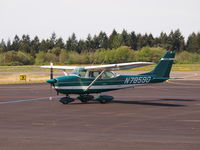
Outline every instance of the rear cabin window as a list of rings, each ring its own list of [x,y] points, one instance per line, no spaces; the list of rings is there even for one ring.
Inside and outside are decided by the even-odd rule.
[[[113,72],[104,72],[102,76],[102,78],[111,78],[115,77],[115,76]]]
[[[95,78],[102,72],[97,71],[89,71],[89,78]]]

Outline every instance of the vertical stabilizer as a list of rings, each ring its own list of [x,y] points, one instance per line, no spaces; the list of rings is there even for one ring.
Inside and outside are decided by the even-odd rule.
[[[169,77],[170,72],[172,67],[175,55],[175,52],[173,51],[167,51],[165,54],[158,63],[156,67],[151,71],[151,73],[157,76],[164,77]]]
[[[168,78],[172,67],[175,55],[175,51],[167,51],[164,55],[160,60],[156,66],[151,72],[145,73],[142,75],[148,75],[146,74],[150,75],[148,74],[154,75],[158,77]]]

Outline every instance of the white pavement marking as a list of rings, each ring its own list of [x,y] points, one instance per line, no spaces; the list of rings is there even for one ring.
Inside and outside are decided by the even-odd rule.
[[[41,98],[26,99],[18,100],[13,100],[2,102],[0,102],[0,104],[5,104],[16,103],[23,102],[36,101],[43,100],[47,100],[50,98],[48,97],[43,97]],[[51,97],[52,99],[55,98],[59,98],[62,96],[54,96],[56,97]]]

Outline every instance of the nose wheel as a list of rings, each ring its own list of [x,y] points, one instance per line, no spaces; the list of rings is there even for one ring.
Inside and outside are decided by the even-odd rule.
[[[74,101],[75,99],[72,98],[68,96],[66,97],[64,97],[59,100],[62,104],[67,104]]]

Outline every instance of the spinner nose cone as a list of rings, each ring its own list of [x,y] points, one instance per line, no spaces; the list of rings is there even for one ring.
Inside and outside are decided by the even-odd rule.
[[[50,79],[45,82],[52,84],[53,84],[57,82],[57,80],[55,79]]]

